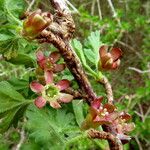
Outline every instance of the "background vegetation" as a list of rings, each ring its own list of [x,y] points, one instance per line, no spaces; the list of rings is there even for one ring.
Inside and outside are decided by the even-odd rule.
[[[127,110],[133,117],[133,121],[136,125],[136,129],[132,133],[133,138],[130,143],[125,145],[125,149],[145,150],[150,148],[150,80],[150,17],[150,0],[112,0],[113,7],[111,6],[108,0],[72,0],[70,7],[73,13],[76,25],[76,31],[74,37],[74,48],[83,50],[87,60],[92,60],[92,54],[88,51],[85,50],[91,48],[90,39],[94,38],[95,41],[98,38],[100,33],[99,45],[103,43],[116,47],[120,47],[123,52],[123,56],[120,68],[116,71],[110,72],[106,72],[106,74],[112,84],[115,100],[120,110]],[[6,121],[0,124],[0,150],[16,149],[21,147],[22,150],[55,149],[60,149],[59,145],[63,145],[64,141],[63,139],[68,137],[71,139],[66,145],[66,149],[78,150],[105,149],[107,144],[105,141],[100,141],[94,140],[94,142],[88,139],[80,139],[78,135],[79,129],[77,126],[81,123],[81,116],[87,111],[87,106],[77,102],[76,101],[64,107],[63,109],[56,111],[50,108],[46,108],[39,111],[38,109],[31,105],[27,110],[24,116],[19,122],[17,128],[13,127],[9,128],[12,123],[16,126],[16,121],[12,118],[15,116],[19,117],[24,112],[24,108],[21,107],[27,105],[23,98],[28,99],[31,92],[28,88],[30,82],[34,77],[33,69],[34,71],[35,57],[34,53],[38,47],[38,44],[29,42],[22,38],[19,32],[21,27],[21,22],[19,19],[28,8],[32,1],[22,0],[0,0],[0,53],[4,55],[6,59],[0,58],[0,81],[7,80],[7,85],[4,81],[0,86],[0,101],[4,96],[2,88],[9,89],[7,94],[9,95],[13,92],[17,92],[18,96],[18,100],[14,100],[12,104],[7,107],[9,111],[3,110],[4,106],[2,101],[0,104],[0,119],[7,111]],[[36,0],[30,9],[33,10],[40,8],[43,10],[52,10],[49,1]],[[104,90],[102,86],[98,86],[93,82],[93,87],[98,94],[105,96]],[[72,77],[66,69],[65,72],[60,76],[72,80]],[[20,110],[18,115],[12,107],[19,109]],[[20,99],[19,94],[20,92],[25,97]],[[83,114],[79,114],[81,109],[83,110]],[[10,89],[10,85],[16,88]],[[70,138],[76,135],[78,138]],[[47,47],[47,49],[54,49],[51,47]],[[92,62],[90,62],[90,66],[92,67]],[[62,113],[64,117],[62,118]]]

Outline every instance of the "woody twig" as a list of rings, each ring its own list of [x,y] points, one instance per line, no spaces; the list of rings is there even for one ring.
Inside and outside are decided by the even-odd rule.
[[[113,93],[111,85],[108,80],[107,77],[103,76],[103,78],[99,81],[98,82],[102,83],[104,86],[106,91],[108,102],[108,103],[112,104],[113,102],[114,97],[113,99]]]
[[[93,129],[90,129],[88,132],[88,134],[89,138],[96,139],[105,139],[109,141],[111,144],[112,142],[112,145],[110,149],[113,150],[123,150],[122,144],[121,144],[120,140],[110,133],[102,131],[98,131]]]

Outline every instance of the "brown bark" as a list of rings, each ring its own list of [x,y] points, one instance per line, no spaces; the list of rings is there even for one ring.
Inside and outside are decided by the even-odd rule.
[[[94,100],[96,97],[96,95],[92,89],[92,88],[84,72],[80,62],[78,58],[72,49],[70,45],[63,41],[58,35],[54,35],[51,31],[46,31],[46,30],[41,33],[41,38],[44,38],[45,40],[46,41],[53,44],[59,51],[63,57],[69,70],[70,70],[80,87],[84,93],[85,93],[87,102],[90,104],[90,102]]]
[[[95,138],[98,139],[104,139],[109,140],[107,141],[111,144],[110,147],[111,150],[123,150],[122,144],[120,140],[110,133],[102,131],[99,131],[92,129],[88,131],[88,133],[89,137],[95,139]]]

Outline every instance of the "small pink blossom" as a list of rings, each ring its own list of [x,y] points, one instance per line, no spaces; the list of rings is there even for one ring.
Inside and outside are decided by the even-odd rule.
[[[35,105],[39,108],[41,108],[45,106],[47,101],[48,103],[49,101],[50,106],[54,108],[59,108],[61,107],[60,103],[66,103],[70,102],[73,98],[73,96],[69,94],[63,93],[62,91],[68,88],[70,83],[69,81],[65,79],[60,81],[56,84],[53,83],[53,75],[52,71],[45,71],[44,74],[46,84],[45,86],[35,81],[31,82],[30,85],[31,90],[40,95],[36,98],[34,102]]]
[[[95,99],[91,104],[91,106],[89,112],[89,113],[86,118],[82,125],[82,128],[86,129],[91,128],[91,127],[96,128],[100,125],[106,124],[110,124],[112,122],[112,118],[116,118],[116,113],[114,112],[115,110],[115,106],[111,104],[105,104],[103,105],[102,103],[103,97],[102,97]]]
[[[102,100],[102,98],[101,98],[94,100],[91,105],[90,112],[93,116],[93,122],[98,123],[100,125],[105,124],[109,124],[111,123],[113,118],[116,117],[115,108],[115,106],[111,104],[106,103],[106,104],[103,105],[101,102]]]
[[[59,72],[65,69],[65,64],[56,64],[56,63],[60,58],[60,53],[56,52],[56,51],[51,53],[48,57],[44,56],[44,53],[42,51],[38,51],[36,54],[37,60],[37,62],[41,69],[46,70],[52,71],[55,72]]]

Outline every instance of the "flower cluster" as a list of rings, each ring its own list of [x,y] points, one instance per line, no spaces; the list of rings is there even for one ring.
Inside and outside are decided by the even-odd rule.
[[[113,49],[109,52],[107,52],[108,48],[108,46],[104,45],[102,47],[101,46],[99,50],[100,58],[100,69],[108,70],[112,70],[118,68],[120,64],[120,59],[118,59],[122,56],[122,52],[120,48],[111,48]]]
[[[66,103],[70,102],[73,98],[73,96],[69,94],[64,93],[63,90],[67,89],[69,87],[70,83],[68,80],[64,79],[55,84],[53,81],[53,73],[56,73],[61,71],[65,69],[65,64],[56,64],[56,63],[60,58],[60,54],[57,52],[56,51],[51,53],[50,54],[47,58],[42,51],[38,51],[36,54],[38,67],[36,71],[41,73],[42,77],[42,80],[44,76],[44,83],[41,79],[40,81],[40,82],[34,81],[31,82],[30,85],[31,90],[39,95],[35,100],[34,102],[37,107],[40,108],[44,107],[47,104],[45,103],[49,103],[51,107],[55,108],[59,108],[61,107],[60,103]],[[43,84],[41,84],[41,81],[42,82]],[[44,75],[43,75],[43,73],[44,71]],[[40,74],[36,74],[38,75]]]
[[[110,127],[112,131],[111,132],[115,135],[121,140],[130,140],[130,137],[126,135],[126,134],[134,129],[134,123],[127,123],[131,118],[131,117],[128,113],[122,112],[117,112],[117,110],[115,106],[107,103],[103,105],[102,102],[102,97],[99,98],[94,100],[91,104],[90,110],[89,113],[86,118],[82,125],[82,129],[96,128],[100,125],[106,125]]]

